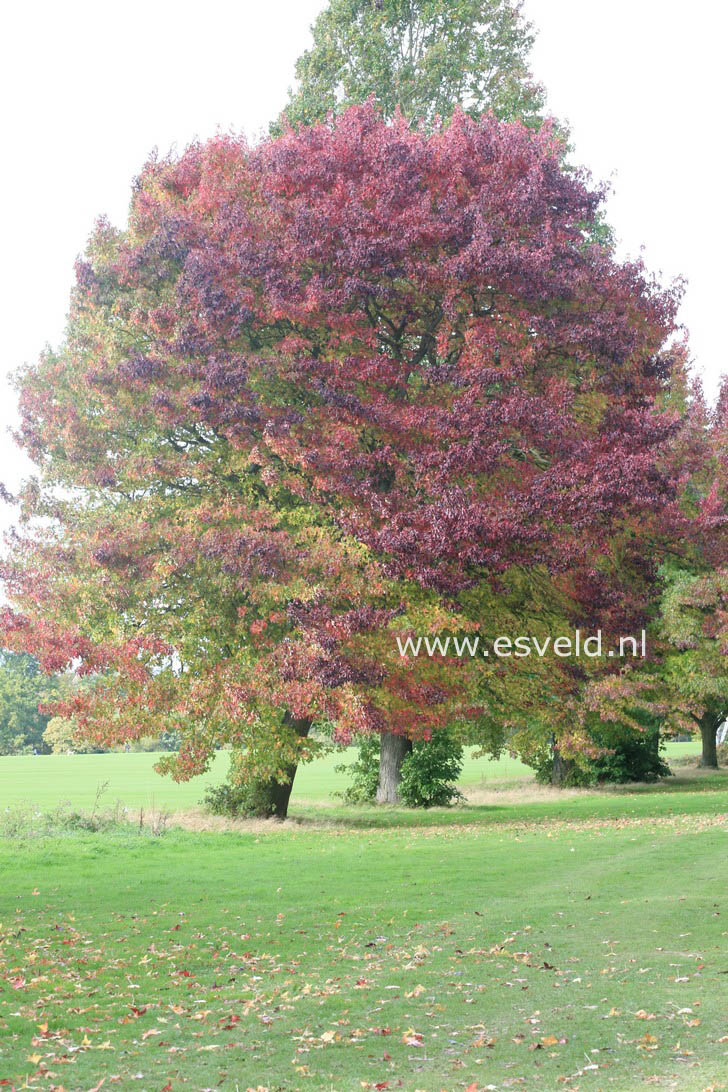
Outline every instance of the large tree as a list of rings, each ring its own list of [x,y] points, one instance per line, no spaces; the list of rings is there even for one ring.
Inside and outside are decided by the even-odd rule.
[[[392,627],[455,632],[477,625],[477,588],[517,568],[554,573],[584,563],[623,522],[664,506],[673,489],[659,462],[676,418],[657,404],[672,364],[662,347],[672,328],[676,297],[656,290],[637,263],[621,265],[588,239],[600,196],[560,167],[561,145],[549,131],[462,116],[428,136],[364,107],[348,110],[335,124],[292,131],[255,149],[223,137],[146,167],[135,188],[128,231],[117,233],[102,223],[79,267],[67,344],[28,370],[21,384],[22,440],[41,472],[25,492],[26,513],[47,518],[20,537],[6,571],[16,611],[6,613],[5,630],[12,647],[37,647],[47,666],[106,673],[106,682],[76,696],[67,708],[88,736],[104,741],[173,728],[183,736],[181,751],[165,764],[181,777],[200,771],[221,741],[233,744],[252,772],[288,781],[298,758],[313,753],[308,731],[314,719],[333,723],[339,739],[361,728],[413,737],[480,713],[467,671],[433,658],[407,664],[397,656]]]
[[[543,91],[530,76],[528,58],[533,39],[530,26],[522,19],[520,3],[509,0],[331,0],[313,25],[313,47],[302,54],[296,65],[297,89],[291,93],[284,115],[291,124],[310,124],[373,97],[385,116],[391,118],[398,107],[410,121],[432,124],[436,116],[447,120],[458,106],[477,117],[491,110],[500,118],[537,122],[544,105]]]
[[[521,4],[503,0],[330,0],[312,28],[314,45],[296,61],[297,85],[282,116],[271,130],[279,135],[287,125],[314,124],[372,97],[385,118],[392,118],[397,110],[412,123],[432,125],[436,118],[449,119],[458,107],[478,117],[489,110],[501,118],[526,120],[530,124],[538,123],[544,102],[543,92],[531,76],[527,59],[533,40],[530,26],[521,18]],[[382,739],[379,800],[396,801],[401,766],[412,742],[396,733],[386,733]]]

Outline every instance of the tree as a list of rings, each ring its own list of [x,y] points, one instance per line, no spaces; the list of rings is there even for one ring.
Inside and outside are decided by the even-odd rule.
[[[624,715],[624,709],[610,697],[615,677],[639,665],[640,671],[654,664],[655,645],[652,628],[659,609],[659,560],[669,545],[667,511],[659,508],[614,529],[588,564],[574,566],[536,582],[532,572],[506,593],[503,587],[491,610],[483,606],[483,614],[497,617],[501,633],[526,633],[548,651],[543,658],[512,660],[497,690],[491,681],[487,698],[498,721],[509,729],[507,748],[537,770],[538,777],[559,786],[567,782],[614,778],[640,780],[640,773],[660,770],[655,733],[656,719],[645,716]],[[560,640],[573,650],[578,629],[582,654],[562,658],[555,652]],[[650,635],[646,643],[648,658],[642,659],[642,631]],[[624,658],[619,654],[625,637]]]
[[[289,783],[295,764],[321,746],[308,735],[313,722],[330,723],[338,741],[364,730],[414,738],[485,715],[474,670],[437,657],[405,662],[396,652],[393,629],[458,634],[478,627],[479,592],[513,571],[558,573],[586,562],[627,518],[636,523],[667,503],[675,490],[659,464],[677,417],[656,402],[671,374],[663,345],[672,330],[677,294],[658,291],[637,263],[621,265],[587,238],[600,196],[560,166],[561,144],[550,132],[459,115],[429,136],[399,121],[388,126],[370,105],[253,148],[224,136],[147,166],[135,187],[128,232],[101,224],[79,269],[67,345],[28,370],[21,384],[22,441],[41,471],[24,494],[25,514],[48,517],[19,535],[5,574],[16,610],[5,612],[6,640],[15,647],[37,646],[44,665],[102,674],[98,684],[58,707],[99,743],[177,729],[183,744],[161,764],[181,778],[203,770],[217,744],[231,744],[247,773]]]
[[[666,734],[699,731],[702,743],[701,766],[717,768],[716,731],[728,716],[728,672],[725,667],[728,648],[728,629],[726,622],[728,599],[728,570],[722,569],[708,574],[685,571],[672,562],[662,568],[663,586],[660,615],[656,627],[656,637],[663,639],[649,661],[639,668],[610,673],[594,681],[586,688],[582,719],[597,715],[598,723],[612,725],[614,731],[625,725],[645,734],[645,725],[658,722]]]
[[[51,699],[57,688],[56,681],[45,676],[41,671],[37,660],[29,653],[15,653],[6,649],[0,655],[0,754],[6,755],[30,752],[35,749],[45,751],[43,736],[49,717],[38,708]]]
[[[373,96],[382,115],[391,119],[397,110],[413,124],[424,121],[431,126],[437,116],[448,120],[458,107],[477,117],[490,110],[502,118],[519,118],[536,124],[545,101],[542,89],[533,82],[527,62],[533,39],[530,26],[521,18],[521,4],[502,0],[332,0],[313,25],[314,47],[299,58],[296,65],[297,91],[291,94],[284,116],[271,130],[280,134],[286,125],[313,124]],[[391,731],[382,737],[379,800],[393,803],[397,800],[402,764],[411,747],[411,741]]]
[[[725,378],[714,410],[706,408],[699,388],[695,391],[693,410],[687,419],[678,453],[685,467],[682,503],[683,520],[682,551],[664,566],[660,622],[661,633],[667,644],[661,674],[673,719],[680,727],[691,723],[699,729],[702,745],[701,766],[717,768],[716,731],[728,716],[728,566],[728,382]]]
[[[314,44],[296,63],[297,90],[291,93],[284,115],[290,124],[311,124],[373,97],[386,118],[392,118],[397,107],[414,123],[422,120],[431,126],[437,117],[448,119],[459,106],[476,117],[491,110],[500,118],[538,122],[544,103],[543,91],[531,78],[527,59],[533,40],[530,26],[522,19],[521,4],[506,0],[331,0],[312,27]]]
[[[699,729],[702,745],[701,766],[718,767],[716,740],[717,730],[728,716],[728,568],[703,575],[698,575],[680,570],[668,570],[663,601],[662,624],[671,649],[665,659],[664,678],[672,698],[673,708],[692,720]]]
[[[75,726],[72,720],[57,716],[53,716],[48,722],[43,734],[44,741],[53,753],[65,753],[77,750],[75,735]]]
[[[645,603],[654,605],[650,633],[651,655],[642,665],[610,673],[588,685],[584,709],[615,725],[621,721],[638,728],[645,715],[660,722],[664,732],[700,732],[702,743],[701,766],[717,766],[716,731],[728,714],[728,675],[726,668],[728,633],[726,606],[728,599],[728,406],[728,384],[725,380],[716,406],[712,411],[706,405],[699,384],[689,387],[674,385],[670,397],[686,400],[680,426],[666,453],[671,475],[679,486],[675,504],[665,513],[662,540],[650,550],[657,559],[665,559],[657,572],[657,580],[642,592]],[[676,356],[685,358],[685,346],[676,348]]]
[[[400,799],[406,806],[415,807],[448,806],[462,797],[456,786],[463,764],[462,744],[447,728],[442,728],[428,740],[409,741],[410,747],[402,762],[401,778],[397,787]],[[369,734],[361,739],[356,760],[351,766],[341,765],[337,769],[350,775],[351,783],[342,796],[349,803],[373,803],[380,791],[380,739]]]

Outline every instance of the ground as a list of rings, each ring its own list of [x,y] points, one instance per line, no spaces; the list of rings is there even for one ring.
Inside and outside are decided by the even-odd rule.
[[[201,793],[173,801],[160,782],[158,803],[182,813],[189,830],[168,824],[163,835],[151,833],[149,799],[129,800],[145,810],[142,824],[115,823],[103,831],[51,830],[35,817],[44,809],[10,808],[0,845],[0,1084],[21,1089],[246,1090],[394,1090],[434,1092],[470,1089],[601,1090],[728,1088],[728,908],[723,901],[728,875],[728,774],[697,774],[685,767],[671,786],[561,795],[522,782],[523,770],[486,767],[466,784],[472,803],[463,808],[417,813],[316,803],[316,793],[336,782],[330,765],[302,779],[290,823],[228,824],[225,830],[207,831],[192,806]],[[50,765],[75,767],[76,804],[93,804],[99,762],[107,758],[106,772],[153,761],[147,754],[0,760],[6,794],[30,798],[10,763],[36,763],[36,789],[46,809],[58,801]]]

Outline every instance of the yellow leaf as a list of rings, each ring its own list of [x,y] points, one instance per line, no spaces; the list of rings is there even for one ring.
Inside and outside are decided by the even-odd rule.
[[[408,998],[413,997],[417,997],[424,993],[425,993],[425,987],[418,983],[413,990],[406,993],[405,996]]]

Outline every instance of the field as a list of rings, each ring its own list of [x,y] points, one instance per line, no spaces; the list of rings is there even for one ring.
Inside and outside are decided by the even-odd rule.
[[[203,797],[205,785],[223,780],[227,769],[228,757],[226,752],[219,752],[209,773],[184,784],[176,784],[167,777],[161,777],[152,770],[159,754],[131,753],[118,754],[23,756],[0,759],[0,778],[3,805],[29,802],[49,807],[67,800],[75,806],[93,806],[98,787],[106,785],[104,803],[119,801],[130,807],[156,807],[174,810],[194,808]],[[335,766],[352,761],[355,753],[354,749],[325,756],[300,769],[296,779],[293,796],[293,801],[328,800],[346,785],[346,776],[335,772]],[[462,783],[471,787],[482,783],[530,776],[531,771],[516,759],[505,757],[497,761],[485,759],[477,760],[469,756],[463,771]]]
[[[332,770],[340,757],[303,771],[289,823],[229,824],[218,832],[169,826],[161,837],[135,822],[96,832],[33,833],[20,824],[0,842],[0,1081],[10,1088],[171,1092],[178,1089],[350,1090],[631,1090],[652,1087],[689,1091],[728,1088],[728,911],[724,899],[728,874],[728,776],[681,769],[673,784],[616,791],[557,794],[525,783],[522,769],[469,762],[463,781],[473,802],[466,807],[415,814],[398,809],[345,808],[326,799],[341,780]],[[4,805],[21,804],[92,804],[99,781],[111,781],[106,795],[136,808],[192,809],[202,791],[151,780],[152,755],[0,759]]]
[[[227,753],[217,753],[211,772],[184,784],[176,784],[168,778],[157,775],[152,768],[160,755],[147,753],[0,757],[0,806],[29,803],[47,807],[66,801],[77,807],[92,807],[99,788],[105,786],[103,800],[106,805],[118,801],[131,808],[161,808],[174,811],[196,807],[202,798],[206,784],[223,781],[227,767]],[[298,803],[329,800],[347,784],[346,776],[335,772],[335,766],[352,761],[354,750],[326,756],[298,770],[292,798],[294,811]],[[531,771],[516,759],[506,756],[496,761],[472,758],[472,750],[466,759],[460,784],[467,788],[485,788],[502,782],[530,778]],[[668,744],[668,755],[675,756],[698,752],[697,744]]]

